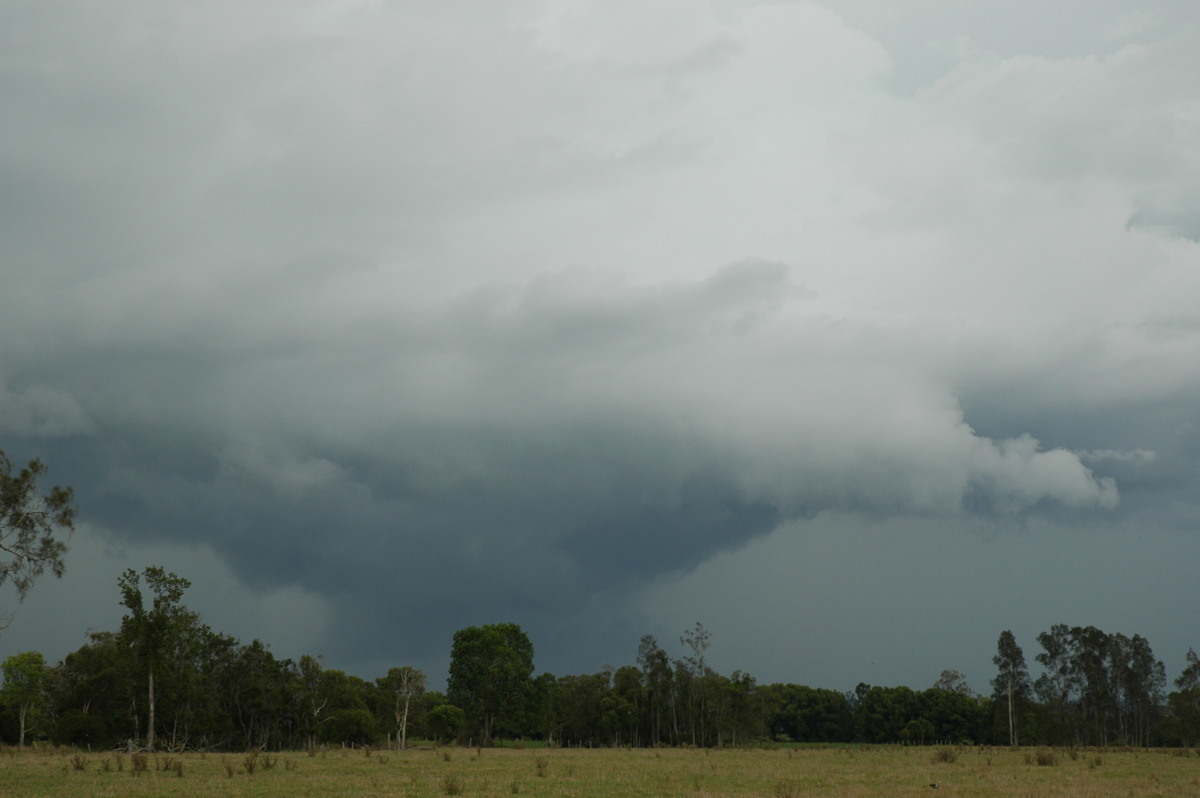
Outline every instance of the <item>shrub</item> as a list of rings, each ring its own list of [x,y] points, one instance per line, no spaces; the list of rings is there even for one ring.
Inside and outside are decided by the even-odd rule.
[[[933,762],[953,763],[957,761],[958,755],[954,749],[950,748],[939,748],[934,754],[932,758]]]
[[[779,781],[774,784],[773,789],[773,795],[777,798],[797,798],[801,795],[801,791],[796,785],[789,782]]]
[[[445,795],[460,795],[464,793],[465,789],[465,782],[461,777],[453,775],[445,775],[442,780],[442,790]]]

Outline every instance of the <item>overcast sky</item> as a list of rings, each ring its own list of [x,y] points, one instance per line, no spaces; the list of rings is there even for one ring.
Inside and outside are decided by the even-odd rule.
[[[639,636],[652,633],[675,656],[680,633],[700,620],[713,634],[708,660],[721,671],[845,690],[864,682],[927,688],[949,667],[986,692],[999,632],[1012,628],[1032,665],[1038,633],[1058,622],[1146,636],[1174,679],[1189,646],[1200,647],[1200,426],[1200,5],[1192,0],[796,0],[591,0],[407,2],[396,0],[0,0],[0,446],[15,460],[42,457],[54,481],[75,486],[81,515],[64,580],[40,582],[0,638],[0,654],[38,648],[53,662],[120,621],[118,574],[157,563],[193,580],[185,601],[216,629],[371,679],[406,663],[444,680],[452,634],[464,626],[512,620],[530,633],[539,670],[578,674],[635,662]]]

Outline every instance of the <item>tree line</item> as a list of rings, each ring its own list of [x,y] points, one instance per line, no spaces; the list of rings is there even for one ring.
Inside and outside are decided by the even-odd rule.
[[[1022,650],[1009,630],[1000,634],[990,694],[976,694],[957,671],[945,671],[929,689],[860,685],[848,692],[784,683],[761,685],[743,671],[720,675],[707,663],[711,634],[699,623],[682,634],[674,657],[649,634],[639,641],[636,663],[580,675],[535,674],[533,645],[521,627],[510,623],[465,628],[454,634],[446,692],[426,690],[426,675],[412,666],[399,666],[371,681],[325,666],[320,658],[278,659],[259,639],[246,644],[211,629],[181,601],[189,581],[155,566],[125,573],[117,584],[125,612],[119,630],[92,633],[87,643],[51,667],[37,651],[14,654],[2,662],[4,684],[0,691],[0,739],[20,746],[35,738],[84,748],[299,749],[323,745],[405,747],[414,739],[487,746],[502,740],[540,740],[560,746],[732,746],[773,742],[926,744],[952,742],[1042,745],[1194,745],[1200,742],[1200,660],[1189,650],[1187,667],[1168,695],[1164,670],[1144,638],[1058,625],[1038,636],[1040,676],[1031,678]]]
[[[51,667],[38,651],[13,654],[0,663],[0,740],[23,746],[31,738],[90,748],[296,749],[328,744],[406,747],[410,738],[487,745],[503,739],[527,739],[568,746],[732,746],[763,741],[897,743],[969,742],[1017,745],[1200,745],[1200,658],[1189,649],[1186,667],[1168,694],[1165,669],[1141,635],[1110,634],[1096,628],[1058,625],[1038,635],[1040,675],[1032,679],[1022,650],[1011,631],[1000,633],[990,694],[978,695],[956,671],[945,671],[928,690],[860,684],[850,692],[779,683],[760,686],[748,673],[719,674],[706,661],[712,635],[699,623],[679,636],[679,656],[672,657],[652,635],[639,640],[636,663],[580,675],[534,674],[533,645],[521,627],[510,623],[462,628],[453,637],[446,692],[426,690],[426,675],[412,666],[397,666],[372,682],[325,666],[319,657],[280,660],[258,639],[247,644],[213,630],[181,602],[189,580],[157,567],[126,571],[117,582],[125,613],[118,630],[90,633],[87,643]],[[47,468],[37,459],[18,471],[0,450],[0,584],[12,584],[21,600],[43,572],[59,576],[76,512],[71,489],[56,486],[43,493],[37,485]]]

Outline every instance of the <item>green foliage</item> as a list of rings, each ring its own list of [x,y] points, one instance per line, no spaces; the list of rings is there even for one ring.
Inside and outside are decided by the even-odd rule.
[[[421,703],[418,699],[425,693],[426,679],[424,672],[410,666],[391,668],[386,677],[376,680],[377,685],[382,693],[389,699],[387,703],[391,708],[391,720],[394,724],[396,739],[400,748],[407,748],[408,730],[412,724],[420,720],[415,714],[421,709]]]
[[[463,732],[483,745],[491,745],[494,734],[519,735],[525,726],[527,707],[532,690],[533,647],[524,631],[516,624],[502,623],[461,629],[454,634],[447,691],[449,700],[464,711],[466,725]]]
[[[181,604],[183,593],[190,585],[189,581],[157,566],[150,566],[140,575],[132,569],[127,569],[118,582],[122,596],[121,604],[130,611],[122,620],[121,639],[131,647],[146,678],[147,711],[145,729],[146,748],[154,750],[156,743],[156,680],[160,690],[177,701],[186,687],[169,677],[182,675],[177,666],[183,661],[194,658],[194,646],[202,644],[207,629],[199,628],[198,616]],[[150,606],[146,606],[141,584],[143,579],[150,592]]]
[[[460,708],[451,704],[441,704],[434,707],[428,714],[428,726],[431,737],[440,742],[446,743],[451,742],[459,737],[466,722],[465,712]]]
[[[1114,743],[1146,746],[1152,743],[1152,731],[1164,699],[1166,679],[1163,664],[1155,659],[1148,642],[1139,635],[1108,634],[1094,627],[1071,627],[1057,625],[1037,637],[1044,651],[1035,658],[1045,670],[1034,686],[1043,703],[1043,740],[1063,744],[1083,743],[1104,746]]]
[[[77,511],[73,504],[72,489],[55,486],[45,493],[39,493],[38,480],[48,472],[46,466],[36,459],[14,474],[12,464],[4,452],[0,450],[0,553],[0,586],[10,581],[22,601],[37,580],[47,569],[56,577],[61,577],[64,571],[64,558],[67,548],[63,535],[70,536]],[[7,626],[7,618],[0,626]]]
[[[3,672],[4,684],[0,697],[6,705],[16,709],[19,720],[18,746],[23,748],[28,730],[38,728],[48,697],[48,671],[42,654],[34,651],[9,655],[0,666]]]

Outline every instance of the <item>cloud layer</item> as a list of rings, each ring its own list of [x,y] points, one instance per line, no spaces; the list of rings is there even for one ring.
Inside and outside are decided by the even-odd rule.
[[[0,316],[0,425],[12,453],[42,457],[77,488],[92,532],[133,547],[186,546],[213,553],[251,591],[301,590],[334,613],[322,645],[353,669],[401,659],[435,663],[459,626],[513,619],[545,634],[546,666],[586,671],[632,650],[638,634],[675,622],[668,586],[729,560],[849,518],[902,531],[924,522],[973,538],[1132,522],[1193,536],[1198,439],[1191,410],[1200,396],[1200,204],[1200,29],[1190,5],[1066,4],[1052,43],[1030,38],[1016,11],[960,11],[916,3],[907,18],[869,2],[520,3],[466,13],[450,5],[325,2],[192,5],[127,1],[106,5],[12,2],[0,27],[0,173],[0,237],[6,277]],[[602,641],[585,642],[599,606],[611,607]]]

